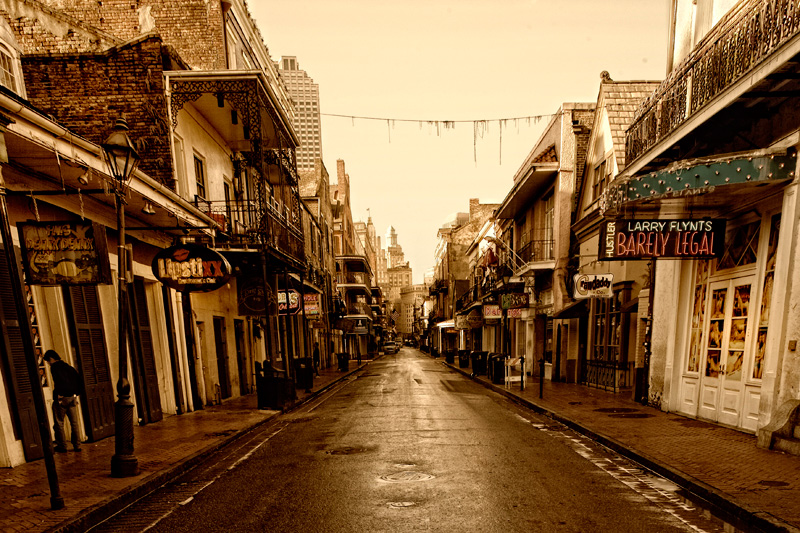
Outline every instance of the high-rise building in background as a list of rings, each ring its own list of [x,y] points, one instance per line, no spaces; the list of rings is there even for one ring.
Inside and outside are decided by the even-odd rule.
[[[297,170],[313,170],[315,161],[322,158],[321,125],[319,102],[319,87],[307,73],[299,68],[299,64],[295,56],[282,56],[278,69],[295,107],[295,119],[294,126],[300,140],[300,145],[296,150]]]

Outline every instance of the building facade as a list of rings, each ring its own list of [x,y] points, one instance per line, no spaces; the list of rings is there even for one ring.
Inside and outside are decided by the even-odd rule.
[[[296,150],[297,170],[312,170],[316,162],[322,158],[322,137],[319,95],[319,87],[307,73],[300,68],[298,60],[295,56],[283,56],[278,64],[278,71],[286,87],[295,109],[294,124],[300,143]]]

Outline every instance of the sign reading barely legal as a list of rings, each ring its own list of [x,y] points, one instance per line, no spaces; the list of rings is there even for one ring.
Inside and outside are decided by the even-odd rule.
[[[659,258],[686,259],[711,258],[720,256],[723,251],[726,220],[721,219],[640,220],[636,219],[605,220],[601,226],[599,260],[626,260]]]

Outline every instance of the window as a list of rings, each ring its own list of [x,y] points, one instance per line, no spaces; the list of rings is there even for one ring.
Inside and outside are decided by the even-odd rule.
[[[593,174],[593,193],[592,200],[598,200],[603,193],[607,185],[607,178],[606,161],[604,160],[595,167]]]
[[[545,259],[553,259],[554,223],[554,196],[552,192],[543,200],[544,204],[544,243],[543,243]]]
[[[717,270],[723,270],[756,263],[759,238],[760,220],[752,223],[744,225],[726,232],[725,249],[717,265]]]
[[[0,46],[0,84],[1,84],[14,92],[18,92],[14,64],[15,66],[15,61],[13,57],[5,46]]]
[[[204,161],[196,155],[194,157],[194,164],[196,184],[196,194],[202,198],[206,200],[206,183],[204,167]]]
[[[627,333],[629,329],[629,314],[622,311],[623,304],[627,303],[630,299],[631,287],[634,282],[626,281],[615,285],[612,298],[601,298],[593,299],[593,310],[591,326],[592,330],[592,346],[591,355],[594,360],[603,361],[627,362]]]

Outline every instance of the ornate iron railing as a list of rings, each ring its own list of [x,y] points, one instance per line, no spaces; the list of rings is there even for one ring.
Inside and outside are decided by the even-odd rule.
[[[518,256],[526,263],[549,261],[554,260],[554,240],[533,240],[526,243],[519,251]]]
[[[604,361],[603,360],[586,360],[581,367],[581,373],[580,382],[585,384],[590,387],[595,387],[610,391],[616,392],[624,388],[629,388],[633,386],[632,382],[634,362]]]
[[[794,0],[748,0],[731,10],[695,48],[691,54],[665,79],[651,97],[646,100],[637,112],[636,117],[626,134],[626,161],[629,165],[678,127],[683,122],[708,104],[791,38],[795,36],[800,28],[800,3]]]
[[[362,272],[352,272],[348,273],[338,273],[336,276],[336,284],[350,284],[369,285],[369,278],[366,273]]]

